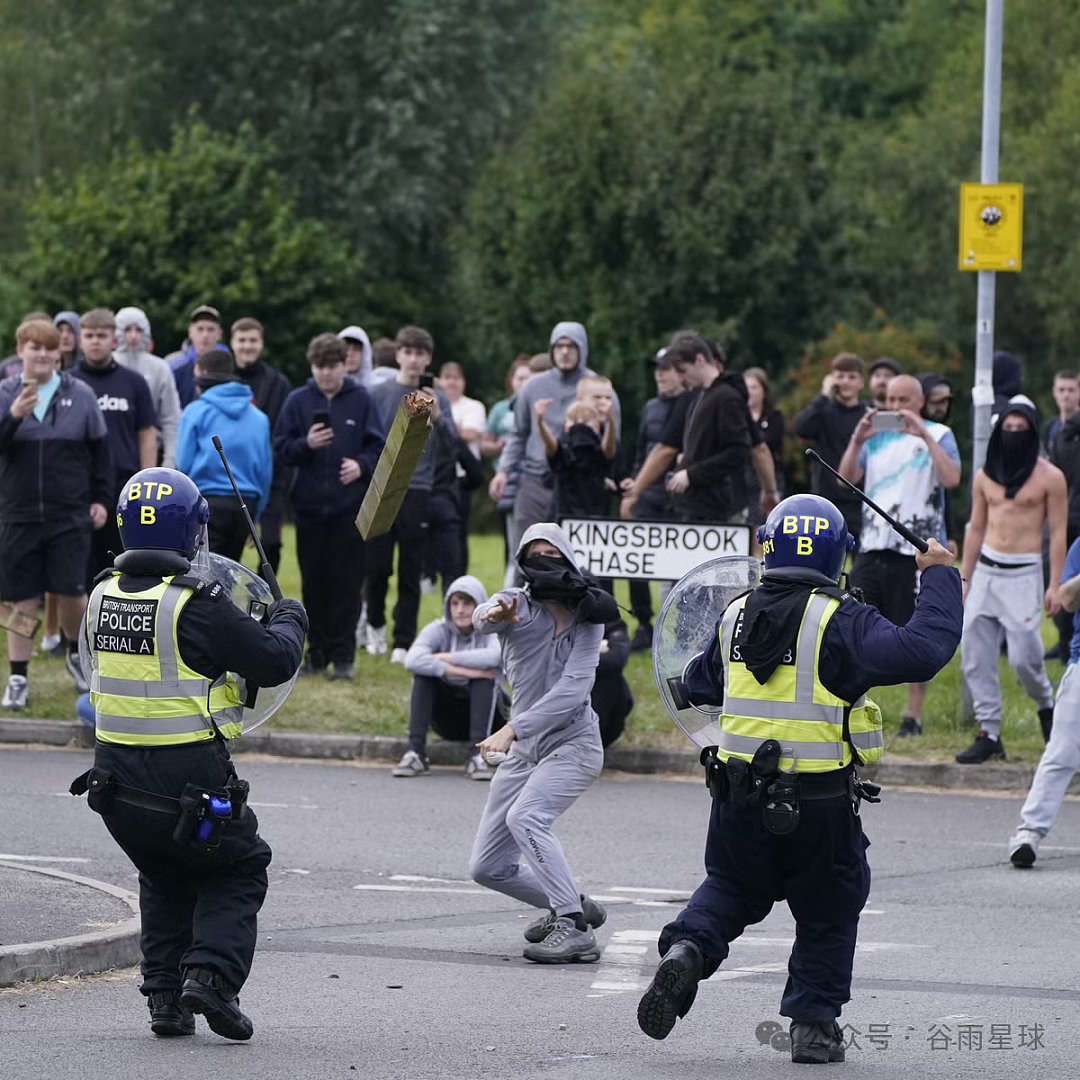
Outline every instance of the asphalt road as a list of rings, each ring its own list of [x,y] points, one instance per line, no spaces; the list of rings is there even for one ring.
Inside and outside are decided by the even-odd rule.
[[[154,1040],[134,971],[0,992],[0,1075],[25,1078],[82,1077],[101,1068],[123,1076],[265,1078],[550,1078],[554,1080],[712,1080],[716,1077],[772,1078],[801,1071],[768,1043],[782,990],[794,924],[783,905],[736,943],[724,968],[701,988],[695,1008],[664,1043],[652,1042],[636,1028],[635,1007],[656,963],[655,936],[697,885],[709,803],[703,786],[685,781],[615,776],[602,778],[558,826],[581,887],[604,900],[610,918],[599,934],[606,950],[599,964],[548,968],[521,959],[521,930],[534,913],[467,881],[467,857],[487,787],[448,769],[409,781],[391,779],[388,768],[244,758],[241,763],[264,834],[276,851],[254,970],[241,999],[257,1028],[250,1044],[228,1044],[201,1027],[194,1039]],[[852,1001],[841,1020],[852,1040],[845,1076],[1042,1078],[1075,1076],[1080,986],[1076,957],[1080,887],[1080,804],[1068,801],[1034,871],[1016,872],[1004,858],[1020,799],[921,792],[889,792],[883,805],[864,808],[875,882],[862,922]],[[0,855],[18,855],[134,890],[135,877],[97,818],[65,789],[90,758],[85,752],[0,751]]]

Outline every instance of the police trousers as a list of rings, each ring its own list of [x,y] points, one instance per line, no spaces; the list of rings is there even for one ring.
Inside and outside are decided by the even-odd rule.
[[[714,799],[704,857],[708,876],[692,896],[687,907],[662,931],[658,947],[662,957],[676,941],[690,939],[704,956],[704,977],[712,976],[729,953],[729,945],[749,926],[763,921],[778,900],[786,900],[796,922],[796,940],[788,963],[788,977],[779,1014],[803,1022],[830,1022],[840,1015],[842,1005],[849,1000],[858,922],[870,890],[870,871],[864,851],[869,844],[848,796],[802,801],[797,829],[781,837],[766,831],[759,808],[737,808],[727,800]]]
[[[270,847],[258,834],[258,822],[252,809],[226,826],[219,848],[211,849],[197,843],[181,846],[173,840],[175,816],[115,801],[101,813],[111,835],[139,871],[143,995],[180,989],[185,967],[202,967],[214,971],[236,992],[249,976],[257,938],[257,916],[269,887],[266,870],[272,856]],[[118,783],[178,799],[188,782],[210,790],[223,790],[230,774],[229,754],[220,744],[210,741],[196,744],[148,748],[97,743],[95,764],[111,773]]]

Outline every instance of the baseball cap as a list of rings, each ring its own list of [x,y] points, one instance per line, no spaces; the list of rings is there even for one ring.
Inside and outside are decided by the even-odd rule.
[[[673,365],[672,361],[666,357],[668,351],[665,346],[656,352],[649,360],[650,366],[667,369],[671,369]]]
[[[871,374],[876,370],[883,367],[889,369],[895,375],[902,374],[900,367],[896,361],[889,357],[878,357],[872,364],[869,369]]]
[[[222,326],[222,321],[220,313],[217,309],[209,305],[199,305],[193,309],[189,317],[189,324],[202,319],[212,320]]]

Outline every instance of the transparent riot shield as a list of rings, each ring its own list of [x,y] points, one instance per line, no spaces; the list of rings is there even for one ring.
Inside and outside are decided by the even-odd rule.
[[[759,584],[762,572],[762,560],[747,556],[728,556],[704,562],[686,575],[677,583],[664,602],[654,625],[653,652],[654,677],[665,705],[680,730],[699,748],[717,745],[719,730],[717,719],[721,711],[719,706],[693,705],[687,700],[682,682],[683,675],[692,658],[706,651],[717,631],[717,622],[729,602]]]
[[[222,556],[208,551],[204,539],[191,566],[191,572],[207,581],[220,583],[235,606],[245,613],[258,620],[262,618],[274,597],[265,581],[249,568]],[[260,687],[249,700],[251,707],[244,707],[243,731],[248,732],[262,724],[280,708],[293,688],[298,675],[295,671],[291,679],[275,687]],[[79,639],[79,649],[83,670],[91,681],[97,669],[95,654],[90,650],[85,625]],[[240,683],[242,696],[246,688],[244,680],[237,678]]]

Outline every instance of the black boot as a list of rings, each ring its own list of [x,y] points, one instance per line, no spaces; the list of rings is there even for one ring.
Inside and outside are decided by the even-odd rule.
[[[844,1040],[840,1027],[834,1022],[805,1022],[793,1021],[790,1026],[791,1052],[792,1063],[811,1064],[822,1064],[843,1062],[845,1058]]]
[[[181,1004],[195,1014],[203,1014],[211,1030],[223,1037],[238,1041],[251,1039],[253,1032],[253,1024],[240,1009],[237,994],[214,972],[204,968],[186,968],[181,995]]]
[[[955,755],[955,760],[962,764],[980,764],[992,759],[1006,760],[1007,756],[1004,746],[1000,738],[992,736],[981,730],[971,746]]]
[[[179,991],[173,990],[149,994],[147,1002],[151,1015],[151,1029],[154,1034],[161,1037],[174,1037],[194,1034],[195,1024],[193,1013],[181,1004]]]
[[[1049,742],[1052,728],[1053,716],[1053,707],[1047,707],[1037,711],[1041,728],[1045,743]]]
[[[701,951],[691,941],[684,939],[674,943],[661,961],[652,981],[639,1003],[637,1014],[639,1026],[644,1033],[653,1039],[662,1040],[671,1032],[677,1019],[684,1017],[692,1006],[703,971],[703,957]]]

